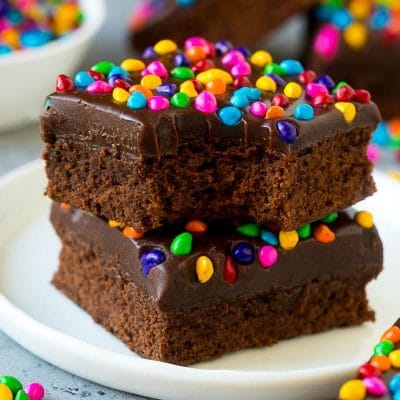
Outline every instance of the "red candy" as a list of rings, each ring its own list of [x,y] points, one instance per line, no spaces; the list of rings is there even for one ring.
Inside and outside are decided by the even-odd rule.
[[[379,369],[372,365],[368,363],[365,363],[359,368],[358,373],[359,378],[361,379],[372,376],[380,377],[381,376],[381,372]]]
[[[88,70],[90,71],[87,71],[92,78],[97,81],[98,80],[104,80],[105,78],[105,76],[101,73],[97,71],[92,70]]]
[[[327,104],[331,104],[335,102],[335,100],[333,96],[329,95],[319,95],[312,99],[312,105],[317,107],[319,106],[323,106]]]
[[[234,284],[237,279],[237,275],[238,275],[236,267],[231,256],[227,256],[224,262],[223,269],[223,273],[224,279],[228,282]]]
[[[354,91],[354,99],[359,102],[367,104],[370,103],[371,99],[371,94],[366,90],[362,89],[358,89]]]
[[[212,58],[216,56],[216,52],[214,44],[211,42],[207,42],[207,44],[205,44],[202,46],[206,53],[208,57]]]
[[[252,87],[252,85],[248,78],[244,76],[241,76],[234,79],[232,86],[236,89],[243,87]]]
[[[123,89],[129,91],[129,90],[131,86],[126,82],[120,79],[116,79],[114,83],[114,88],[118,87]]]
[[[210,69],[214,67],[214,63],[211,60],[207,59],[197,61],[195,65],[193,65],[192,70],[193,72],[197,73]]]
[[[62,74],[60,76],[59,74],[56,80],[56,92],[60,93],[67,92],[68,92],[74,89],[74,84],[71,78],[66,75]]]
[[[203,88],[200,82],[198,81],[194,78],[190,79],[189,79],[193,84],[196,91],[199,93],[203,90]]]
[[[283,94],[278,94],[274,96],[271,103],[273,104],[271,105],[279,106],[284,108],[288,107],[290,103],[288,98]]]
[[[314,71],[310,70],[306,70],[302,72],[298,77],[299,82],[305,85],[306,85],[315,81],[316,77],[316,73]]]
[[[350,86],[346,85],[344,85],[337,89],[336,94],[336,99],[339,101],[348,102],[352,100],[354,96],[354,91]]]

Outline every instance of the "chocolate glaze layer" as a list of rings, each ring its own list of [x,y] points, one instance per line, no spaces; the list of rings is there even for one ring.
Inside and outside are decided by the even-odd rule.
[[[68,142],[83,142],[95,146],[108,147],[136,158],[157,158],[176,155],[181,145],[199,142],[214,142],[226,139],[243,143],[255,144],[267,150],[286,153],[290,152],[301,153],[313,145],[340,133],[346,134],[356,128],[369,128],[372,133],[381,118],[375,103],[366,104],[356,103],[357,115],[351,123],[346,122],[342,114],[331,105],[314,108],[315,116],[312,120],[303,121],[293,118],[295,108],[302,103],[310,103],[303,86],[302,95],[297,99],[291,99],[289,107],[285,109],[285,117],[270,119],[260,118],[253,115],[246,108],[242,109],[243,118],[236,126],[225,126],[215,113],[206,114],[195,109],[193,102],[189,107],[182,109],[171,107],[161,111],[153,111],[146,109],[132,110],[124,104],[119,104],[114,101],[111,94],[91,94],[84,91],[76,90],[66,93],[54,93],[48,97],[47,108],[41,118],[47,136],[43,138],[45,142],[53,142],[56,138]],[[282,119],[290,121],[298,128],[298,136],[292,144],[287,144],[281,137],[276,128],[276,122]],[[217,96],[218,108],[229,104],[234,89],[228,84],[226,94]],[[269,107],[275,94],[283,92],[284,86],[278,86],[276,92],[262,92],[262,100]],[[173,55],[168,54],[160,58],[168,70],[173,69]],[[253,70],[250,80],[253,85],[263,73],[259,67],[252,66]],[[73,137],[62,137],[66,124],[73,125],[75,133]],[[134,84],[139,84],[141,77],[140,72],[130,74]],[[176,84],[178,88],[183,81],[170,77],[162,81]],[[297,76],[286,76],[286,82],[297,81]],[[220,59],[213,59],[217,67],[221,67]]]
[[[122,273],[130,275],[134,284],[154,299],[160,309],[167,311],[197,305],[208,305],[230,299],[245,299],[259,295],[262,302],[263,297],[270,289],[289,288],[314,281],[325,282],[333,278],[344,279],[350,271],[368,268],[376,275],[381,271],[383,258],[382,244],[375,228],[368,230],[357,225],[348,213],[340,213],[338,219],[330,225],[336,236],[336,240],[329,244],[319,244],[313,237],[301,241],[293,251],[278,250],[279,256],[277,263],[268,269],[263,268],[257,259],[258,249],[266,244],[258,238],[250,238],[236,233],[231,226],[221,223],[212,224],[206,233],[193,238],[193,248],[189,255],[181,256],[170,253],[170,244],[175,235],[184,230],[176,225],[146,234],[142,239],[133,240],[126,237],[117,229],[108,227],[106,222],[81,210],[64,210],[54,202],[51,213],[51,221],[59,233],[65,230],[72,232],[77,240],[97,247],[100,254],[113,258],[116,268]],[[249,265],[236,265],[238,270],[238,278],[234,285],[225,281],[223,275],[223,266],[226,255],[231,253],[232,246],[240,242],[249,243],[255,250],[255,260]],[[139,259],[142,252],[155,248],[163,251],[166,257],[163,263],[151,269],[147,278],[143,275]],[[214,263],[214,276],[203,285],[196,278],[195,267],[196,259],[202,255],[207,255]]]

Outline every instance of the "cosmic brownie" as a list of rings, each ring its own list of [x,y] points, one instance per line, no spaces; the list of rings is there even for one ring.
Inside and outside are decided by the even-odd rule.
[[[126,230],[83,211],[53,203],[51,220],[62,242],[59,268],[54,277],[54,285],[90,314],[95,320],[126,343],[129,348],[147,358],[185,365],[214,358],[225,353],[248,347],[271,345],[281,339],[328,330],[336,326],[359,324],[374,318],[374,313],[369,309],[364,286],[382,270],[382,245],[369,213],[361,212],[353,216],[348,213],[331,214],[324,219],[293,232],[275,232],[251,223],[238,226],[224,221],[215,221],[208,225],[201,221],[190,221],[185,225],[172,225],[149,233],[139,239],[133,239]]]
[[[309,62],[310,67],[319,73],[328,74],[334,79],[339,79],[369,90],[382,113],[383,118],[388,119],[399,116],[398,94],[400,90],[400,81],[397,77],[400,66],[400,3],[395,1],[389,2],[366,0],[357,0],[341,1],[331,0],[323,2],[314,14],[312,47]]]
[[[125,60],[118,66],[106,61],[94,65],[91,70],[78,72],[73,80],[61,74],[57,81],[57,92],[48,97],[45,111],[41,117],[42,138],[47,144],[44,155],[48,179],[47,194],[54,200],[130,226],[140,233],[171,223],[197,218],[212,220],[216,218],[251,218],[260,223],[274,223],[288,231],[358,202],[375,191],[366,150],[371,135],[380,119],[379,111],[366,91],[349,87],[334,94],[336,84],[327,76],[318,77],[294,59],[274,63],[269,53],[262,50],[249,55],[246,51],[230,50],[219,43],[213,44],[199,37],[186,40],[184,52],[180,52],[173,41],[163,40],[154,46],[151,58]],[[210,57],[215,52],[221,56]]]
[[[233,3],[228,0],[141,0],[134,8],[130,22],[131,39],[134,47],[141,51],[164,37],[169,37],[181,45],[188,36],[200,35],[214,41],[222,38],[245,45],[251,46],[262,39],[264,35],[271,32],[288,18],[296,13],[301,12],[318,3],[316,0],[299,0],[287,1],[265,0],[237,0]]]
[[[387,400],[392,399],[396,400],[400,399],[400,318],[394,325],[385,331],[373,350],[373,354],[370,360],[358,369],[356,378],[345,382],[340,389],[338,397],[339,400],[350,400],[355,399],[359,400],[370,399],[376,399]]]

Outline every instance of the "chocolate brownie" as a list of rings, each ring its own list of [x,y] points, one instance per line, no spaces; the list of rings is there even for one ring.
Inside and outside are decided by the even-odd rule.
[[[356,220],[369,228],[359,226],[349,213],[339,213],[299,230],[299,242],[281,232],[274,237],[274,233],[263,228],[258,231],[254,224],[236,226],[226,221],[215,221],[207,226],[203,221],[191,221],[185,226],[174,225],[151,232],[139,239],[132,239],[123,234],[121,228],[112,228],[104,221],[86,212],[54,204],[51,213],[51,220],[62,242],[60,264],[53,281],[56,287],[89,313],[95,320],[126,343],[129,348],[147,358],[185,365],[214,358],[225,353],[248,347],[271,345],[281,339],[328,330],[334,327],[357,324],[373,319],[374,315],[368,306],[364,286],[382,270],[382,243],[367,213],[356,214]]]
[[[296,0],[290,1],[268,0],[238,0],[234,2],[227,0],[194,0],[190,1],[168,0],[142,0],[133,11],[130,23],[130,30],[132,34],[132,42],[135,48],[141,51],[146,47],[165,37],[168,37],[182,44],[186,37],[199,35],[207,37],[211,40],[215,41],[223,38],[235,42],[250,46],[261,40],[265,34],[270,33],[288,18],[296,13],[301,12],[316,4],[317,0]]]
[[[372,358],[358,369],[356,378],[344,383],[340,389],[338,398],[341,400],[348,400],[356,398],[360,400],[367,399],[376,399],[387,400],[391,399],[398,400],[400,397],[400,318],[395,324],[384,332],[379,342],[375,345]]]
[[[367,89],[371,92],[385,119],[399,117],[398,94],[400,90],[400,80],[396,78],[400,65],[400,32],[398,28],[400,23],[400,7],[398,2],[352,0],[343,2],[327,1],[314,12],[312,48],[310,47],[309,66],[319,73],[328,74],[334,79],[339,79]]]
[[[366,150],[371,135],[380,120],[378,109],[364,90],[335,91],[335,83],[325,76],[318,77],[295,60],[284,60],[280,63],[274,63],[270,54],[264,50],[249,54],[244,50],[232,50],[199,38],[186,40],[184,51],[180,52],[173,41],[163,40],[155,45],[150,59],[122,61],[121,67],[105,61],[77,74],[73,80],[64,76],[59,76],[57,92],[49,96],[41,119],[42,137],[46,144],[45,156],[48,181],[47,193],[52,199],[128,225],[142,233],[160,226],[194,218],[206,219],[248,217],[260,223],[275,223],[284,229],[291,230],[359,201],[376,191]]]

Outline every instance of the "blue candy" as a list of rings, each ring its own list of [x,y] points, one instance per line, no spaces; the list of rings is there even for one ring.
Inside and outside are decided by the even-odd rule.
[[[44,104],[44,108],[45,110],[49,110],[52,106],[52,104],[53,104],[51,99],[48,95],[48,98],[47,96]]]
[[[277,235],[274,233],[270,231],[263,229],[261,231],[260,237],[263,241],[272,246],[276,246],[279,244]]]
[[[234,246],[232,252],[232,257],[235,262],[246,265],[252,263],[254,259],[254,252],[252,247],[247,243],[243,242],[240,242]]]
[[[297,130],[295,126],[291,123],[287,121],[281,120],[280,120],[276,123],[276,127],[282,138],[285,142],[289,144],[293,142],[296,139],[297,135]]]
[[[140,91],[136,91],[132,93],[127,102],[127,106],[130,108],[134,109],[138,109],[145,108],[147,104],[147,100],[143,93],[142,94]]]
[[[230,101],[233,106],[240,108],[247,107],[249,104],[248,98],[243,94],[239,93],[235,93],[231,98]]]
[[[8,54],[8,53],[12,52],[12,50],[9,46],[5,45],[0,45],[0,55],[4,54]]]
[[[396,392],[395,392],[392,398],[392,400],[400,400],[400,390]]]
[[[190,67],[191,65],[190,61],[187,58],[183,53],[177,53],[174,57],[173,62],[175,67],[183,66]]]
[[[390,138],[389,130],[386,122],[381,122],[375,131],[372,136],[372,143],[377,145],[384,146],[388,145],[389,144],[391,139]]]
[[[333,13],[332,18],[332,23],[336,25],[339,29],[343,30],[344,29],[352,23],[353,19],[351,14],[348,9],[344,8],[340,8]]]
[[[223,55],[229,51],[233,49],[233,47],[232,43],[226,40],[220,40],[215,43],[215,49],[218,56]]]
[[[23,15],[20,11],[15,9],[12,9],[7,12],[6,17],[13,25],[17,25],[18,24],[22,21],[23,17]],[[1,0],[0,2],[1,4]],[[0,7],[1,9],[1,5]]]
[[[400,390],[400,373],[399,373],[395,375],[391,378],[391,379],[389,383],[389,388],[391,392],[399,392]]]
[[[290,59],[285,59],[287,60],[283,60],[280,64],[280,67],[284,69],[287,76],[288,75],[296,75],[301,74],[304,70],[303,66],[302,65],[298,60]]]
[[[273,79],[278,86],[282,86],[286,84],[286,82],[283,78],[276,74],[272,73],[266,75]]]
[[[193,5],[196,1],[197,0],[176,0],[177,4],[181,6],[189,6]]]
[[[23,32],[20,37],[20,41],[22,46],[25,47],[39,47],[49,42],[53,39],[53,35],[48,31],[36,29],[32,30],[31,30]]]
[[[218,115],[221,120],[225,125],[229,126],[233,126],[240,122],[240,121],[242,117],[241,111],[237,108],[232,106],[227,106],[222,108],[218,111]]]
[[[259,100],[261,97],[261,91],[257,88],[243,87],[234,91],[233,95],[244,95],[248,100],[255,101]]]
[[[315,15],[317,20],[324,22],[329,22],[334,11],[334,8],[330,5],[326,4],[324,5],[318,6],[315,11]]]
[[[159,85],[156,89],[156,91],[157,93],[162,95],[171,96],[175,93],[178,91],[176,90],[178,90],[176,85],[172,83],[166,83]]]
[[[374,29],[382,29],[386,27],[389,22],[390,18],[390,13],[388,9],[384,7],[379,7],[373,14],[370,21],[371,27]]]
[[[153,47],[152,46],[148,46],[150,47],[145,48],[143,52],[142,53],[142,58],[145,59],[154,59],[158,57],[158,56]]]
[[[122,68],[123,67],[117,66],[113,66],[108,75],[109,78],[115,75],[130,76],[129,72]]]
[[[75,75],[74,79],[74,82],[75,86],[82,88],[85,88],[95,81],[93,78],[88,72],[84,71],[80,71]]]
[[[306,103],[302,103],[297,106],[294,112],[294,115],[296,119],[303,120],[309,120],[313,118],[314,116],[314,111],[311,105],[310,105]]]
[[[245,58],[250,58],[251,54],[252,54],[248,48],[243,46],[240,46],[234,49],[242,53]]]
[[[146,251],[141,255],[140,260],[140,262],[142,266],[142,272],[146,277],[150,273],[151,269],[157,265],[161,264],[165,259],[165,256],[163,252],[157,249],[154,249]]]
[[[323,85],[327,88],[329,92],[333,90],[334,89],[336,85],[335,83],[329,75],[321,75],[318,79],[318,83]]]

